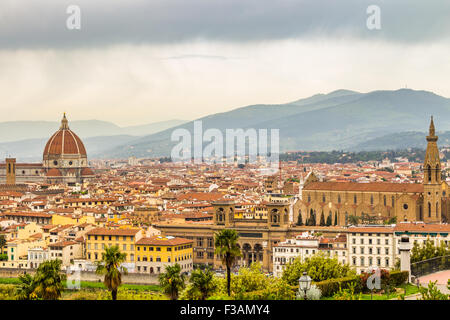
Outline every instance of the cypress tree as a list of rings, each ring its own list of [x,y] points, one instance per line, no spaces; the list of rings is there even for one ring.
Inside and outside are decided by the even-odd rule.
[[[327,226],[331,226],[332,224],[332,218],[331,213],[330,213],[327,218],[326,224]]]
[[[302,220],[302,216],[301,213],[299,213],[298,218],[297,224],[298,226],[302,226],[303,224]]]
[[[321,214],[320,222],[320,226],[325,226],[325,221],[323,211]]]

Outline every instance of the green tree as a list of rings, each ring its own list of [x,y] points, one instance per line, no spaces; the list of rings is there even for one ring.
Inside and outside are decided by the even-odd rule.
[[[215,253],[221,256],[222,262],[225,266],[227,271],[227,292],[230,297],[231,295],[231,269],[236,259],[241,256],[240,250],[237,244],[237,241],[239,237],[235,230],[227,229],[223,229],[215,234]]]
[[[300,278],[304,271],[311,277],[313,281],[317,282],[330,279],[339,278],[355,275],[355,271],[351,269],[348,264],[344,265],[338,262],[337,258],[330,258],[323,253],[319,253],[311,257],[307,258],[302,262],[300,257],[294,260],[293,262],[286,265],[281,278],[291,285],[297,285]]]
[[[214,281],[214,275],[212,271],[208,268],[202,269],[198,268],[193,271],[190,278],[190,281],[194,290],[196,290],[199,294],[200,300],[206,300],[216,289],[217,285]]]
[[[120,266],[125,261],[126,257],[126,253],[121,253],[118,246],[112,246],[110,247],[106,247],[101,260],[97,264],[96,273],[100,275],[104,275],[104,284],[111,293],[112,300],[117,300],[117,293],[118,289],[122,282],[122,271],[125,275],[127,273],[127,269]]]
[[[16,298],[19,300],[31,300],[36,297],[35,296],[34,292],[35,288],[35,283],[33,277],[29,274],[19,275],[19,284],[17,288],[16,289]]]
[[[360,219],[359,217],[354,215],[350,215],[348,218],[348,220],[349,224],[356,225],[358,224]]]
[[[3,252],[4,247],[6,247],[7,243],[5,235],[1,234],[0,237],[0,254],[4,253]]]
[[[391,218],[387,220],[386,220],[384,224],[388,225],[392,224],[396,224],[397,222],[397,217],[393,217]]]
[[[411,251],[411,263],[418,262],[442,256],[450,255],[450,250],[448,246],[442,241],[440,242],[439,246],[435,246],[433,240],[426,240],[424,244],[420,245],[416,242],[413,247]]]
[[[33,293],[38,298],[46,300],[56,300],[60,298],[63,290],[64,290],[64,282],[66,278],[65,274],[61,273],[61,269],[62,261],[58,259],[56,260],[48,260],[40,264],[33,279],[32,283],[35,287]]]
[[[326,224],[327,226],[331,226],[332,224],[332,218],[331,213],[330,213],[327,218]]]
[[[177,263],[172,266],[167,266],[165,272],[160,274],[159,277],[160,286],[161,286],[165,294],[169,295],[172,300],[177,300],[179,291],[185,287],[185,275],[181,273],[181,266]]]
[[[302,218],[302,214],[300,213],[299,212],[298,217],[297,226],[302,226],[303,224]]]
[[[324,214],[322,211],[320,219],[320,226],[325,226],[325,221]]]

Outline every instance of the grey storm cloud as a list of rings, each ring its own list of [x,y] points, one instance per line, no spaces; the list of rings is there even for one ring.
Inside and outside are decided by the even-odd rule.
[[[410,43],[441,40],[450,37],[450,1],[446,0],[425,1],[421,0],[213,0],[131,0],[124,1],[86,0],[42,0],[38,1],[20,0],[1,0],[0,5],[0,49],[79,47],[94,47],[119,44],[154,44],[184,42],[199,39],[230,42],[260,41],[320,36],[338,37],[343,36]],[[366,26],[367,14],[366,10],[369,5],[378,5],[381,10],[381,30],[369,30]],[[69,5],[78,5],[81,10],[81,30],[67,30],[66,21],[69,15],[65,11]]]

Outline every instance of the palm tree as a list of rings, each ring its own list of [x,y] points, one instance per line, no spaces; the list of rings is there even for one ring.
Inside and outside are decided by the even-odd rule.
[[[195,289],[199,291],[201,296],[200,300],[204,300],[216,289],[216,285],[213,281],[214,276],[212,271],[208,268],[204,269],[206,270],[196,269],[191,273],[190,281]]]
[[[222,263],[226,266],[227,272],[227,290],[228,296],[231,296],[231,268],[235,262],[236,258],[241,256],[240,250],[237,244],[238,236],[237,232],[234,230],[228,229],[224,229],[215,233],[215,253],[220,255],[222,259]]]
[[[58,259],[56,260],[48,260],[40,264],[37,270],[32,282],[35,286],[33,293],[39,298],[46,300],[56,300],[61,297],[62,292],[64,289],[64,285],[63,283],[66,279],[66,274],[61,273],[61,269],[62,261]]]
[[[25,275],[20,275],[19,278],[20,283],[17,288],[16,291],[16,298],[19,300],[31,300],[33,297],[33,293],[35,289],[35,283],[33,277],[29,274],[23,274]]]
[[[172,300],[177,300],[179,291],[185,287],[185,274],[181,274],[181,266],[177,263],[172,266],[167,266],[165,272],[159,275],[159,281],[161,286],[166,294],[169,295]]]
[[[112,300],[117,300],[117,294],[118,288],[121,284],[121,275],[122,277],[121,269],[124,274],[128,273],[126,267],[120,267],[121,263],[125,262],[126,258],[126,253],[121,253],[118,246],[112,246],[110,247],[106,247],[101,261],[97,263],[96,273],[104,276],[104,284],[111,292]]]

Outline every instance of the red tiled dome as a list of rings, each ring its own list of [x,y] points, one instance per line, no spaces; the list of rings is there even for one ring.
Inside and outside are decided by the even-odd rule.
[[[88,168],[83,168],[81,172],[81,175],[84,176],[89,176],[94,175],[94,171],[93,173],[92,169]]]
[[[59,169],[54,168],[50,169],[47,173],[47,176],[50,177],[58,177],[62,176],[61,171]]]
[[[49,155],[75,154],[86,156],[86,150],[81,140],[74,132],[70,130],[68,126],[68,122],[64,113],[64,115],[60,129],[49,139],[45,147],[44,152],[44,156]]]

